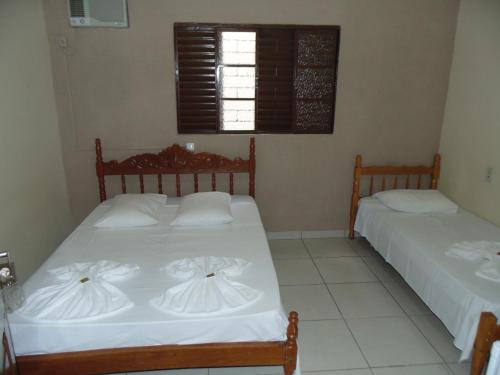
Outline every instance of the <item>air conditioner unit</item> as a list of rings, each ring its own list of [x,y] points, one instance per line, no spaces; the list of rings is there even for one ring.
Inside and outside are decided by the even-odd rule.
[[[127,0],[68,0],[70,23],[72,27],[117,27],[119,28],[128,27],[128,21]]]

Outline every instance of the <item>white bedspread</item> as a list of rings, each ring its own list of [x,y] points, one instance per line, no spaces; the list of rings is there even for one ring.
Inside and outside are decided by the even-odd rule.
[[[402,276],[429,307],[441,320],[455,338],[454,345],[462,351],[462,360],[470,356],[481,311],[490,311],[500,318],[500,288],[498,283],[476,276],[477,263],[447,256],[446,251],[454,244],[466,241],[500,241],[500,229],[480,219],[467,211],[461,210],[456,214],[416,214],[396,212],[383,205],[375,198],[363,198],[360,202],[355,229],[370,242],[373,246]]]
[[[262,341],[284,340],[287,324],[286,316],[281,305],[277,280],[266,237],[255,202],[249,197],[234,199],[231,207],[235,220],[230,224],[207,227],[175,227],[168,225],[174,218],[177,207],[170,198],[162,212],[158,226],[123,229],[108,229],[92,227],[95,222],[109,207],[106,202],[97,207],[23,286],[28,297],[41,288],[51,285],[54,281],[48,270],[80,262],[94,262],[105,259],[124,264],[135,264],[141,269],[134,277],[121,281],[119,287],[133,304],[130,308],[116,315],[87,322],[34,323],[18,314],[9,314],[9,319],[16,355],[52,353],[96,349],[168,344],[188,344],[217,342]],[[238,277],[239,282],[261,293],[259,299],[238,310],[211,316],[188,317],[159,310],[149,302],[180,282],[177,278],[169,277],[163,268],[174,260],[208,256],[239,258],[244,259],[251,264],[249,269]]]

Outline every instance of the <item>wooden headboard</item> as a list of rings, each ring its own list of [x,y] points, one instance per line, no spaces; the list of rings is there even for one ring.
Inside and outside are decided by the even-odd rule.
[[[349,238],[354,240],[354,226],[360,198],[362,198],[360,192],[361,182],[362,176],[370,176],[369,181],[369,186],[368,195],[371,196],[375,191],[375,176],[381,176],[380,188],[376,191],[383,191],[388,188],[395,189],[400,188],[409,189],[411,188],[422,189],[422,176],[430,176],[429,189],[436,189],[440,173],[440,164],[441,158],[439,154],[435,154],[432,166],[362,166],[362,156],[358,154],[356,157],[354,172],[354,179],[352,188],[352,192],[349,227]],[[401,186],[399,176],[406,176],[403,180],[405,186]],[[412,176],[417,176],[416,181],[411,182]],[[392,176],[392,180],[388,181],[388,177]]]
[[[234,195],[234,173],[249,173],[249,195],[255,198],[255,171],[256,167],[255,146],[255,138],[251,137],[249,148],[249,158],[245,160],[240,158],[231,159],[214,153],[194,153],[177,144],[172,145],[158,153],[145,153],[132,156],[120,162],[115,160],[103,161],[101,141],[98,137],[95,141],[96,161],[96,172],[98,178],[100,201],[107,200],[105,176],[121,176],[121,193],[127,193],[126,176],[131,175],[139,176],[140,192],[144,194],[144,175],[157,175],[158,187],[158,193],[164,193],[162,175],[176,175],[176,195],[181,197],[181,175],[189,174],[193,175],[194,192],[199,192],[199,174],[210,174],[212,191],[217,190],[217,173],[229,174],[229,193]]]

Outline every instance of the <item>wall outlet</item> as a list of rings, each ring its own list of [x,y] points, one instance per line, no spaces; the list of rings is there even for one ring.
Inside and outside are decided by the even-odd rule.
[[[486,170],[486,173],[485,180],[487,183],[491,183],[492,181],[492,177],[493,169],[492,167],[488,167]]]
[[[67,49],[68,47],[68,41],[66,37],[64,36],[59,36],[56,38],[56,42],[59,48],[60,47],[62,49]]]

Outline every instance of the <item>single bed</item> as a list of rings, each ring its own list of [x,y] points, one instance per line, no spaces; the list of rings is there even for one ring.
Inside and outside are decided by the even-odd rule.
[[[73,374],[94,374],[161,369],[208,367],[275,365],[283,366],[285,374],[290,375],[296,370],[297,352],[298,315],[293,311],[287,319],[281,305],[277,280],[266,237],[254,199],[255,157],[255,145],[253,137],[250,141],[250,156],[248,160],[237,159],[231,160],[218,155],[205,153],[195,154],[175,145],[157,154],[138,155],[121,162],[103,162],[100,140],[96,140],[97,166],[101,203],[24,285],[26,296],[50,282],[48,270],[74,262],[87,262],[105,259],[140,266],[137,275],[121,283],[120,287],[135,305],[115,315],[84,322],[36,322],[14,313],[9,318],[19,374],[65,374],[70,367]],[[200,174],[211,174],[212,189],[216,191],[216,177],[221,173],[229,173],[229,191],[234,194],[233,180],[236,173],[249,173],[249,196],[232,196],[231,208],[235,220],[230,224],[201,227],[178,227],[170,225],[175,217],[180,198],[170,196],[162,209],[158,226],[124,229],[104,229],[94,227],[94,223],[109,209],[104,175],[121,175],[122,193],[127,191],[125,175],[139,175],[140,192],[144,193],[144,175],[153,175],[158,178],[158,191],[163,192],[162,174],[175,174],[177,196],[181,196],[181,174],[193,174],[194,191],[198,191],[198,179]],[[262,293],[256,302],[242,308],[219,314],[189,316],[161,311],[150,304],[151,299],[161,294],[172,280],[166,277],[161,267],[174,260],[202,256],[234,257],[246,259],[251,265],[243,280],[245,284]]]
[[[381,191],[387,187],[386,181],[393,182],[387,175],[398,176],[405,175],[403,187],[395,181],[390,187],[397,188],[420,188],[425,175],[429,176],[431,189],[436,189],[439,175],[439,155],[436,155],[433,166],[405,167],[362,167],[361,156],[357,156],[351,213],[350,239],[354,238],[355,231],[367,239],[370,243],[397,271],[444,324],[454,337],[454,345],[462,351],[461,360],[470,356],[481,312],[488,311],[500,316],[500,287],[498,283],[477,277],[474,272],[476,265],[446,256],[445,252],[451,245],[465,241],[500,241],[500,229],[461,208],[456,214],[437,213],[429,214],[406,213],[392,210],[371,196],[374,191],[375,179],[381,180]],[[361,199],[360,193],[363,176],[368,176],[369,181],[368,196]]]

